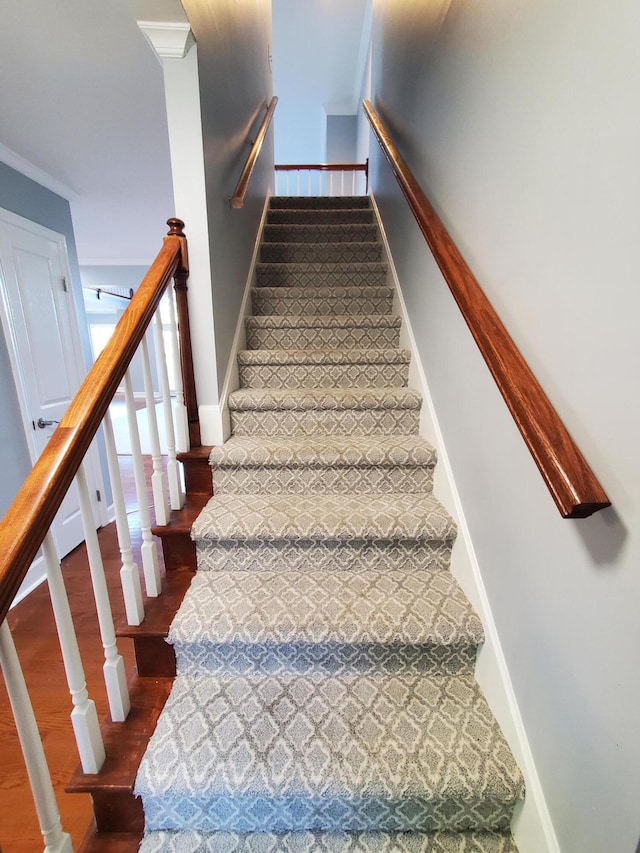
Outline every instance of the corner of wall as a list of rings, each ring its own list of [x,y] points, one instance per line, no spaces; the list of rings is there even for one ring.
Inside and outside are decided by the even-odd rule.
[[[412,355],[409,376],[409,386],[420,392],[425,403],[421,410],[420,434],[437,448],[438,458],[434,480],[434,494],[453,516],[458,526],[458,534],[452,555],[451,570],[480,616],[487,637],[478,652],[475,675],[525,778],[526,794],[524,805],[517,810],[511,827],[520,853],[561,853],[558,844],[524,727],[471,537],[432,397],[419,355],[390,248],[374,196],[369,193],[383,244],[385,259],[388,263],[390,284],[394,289],[394,309],[403,319],[400,345],[410,350]]]

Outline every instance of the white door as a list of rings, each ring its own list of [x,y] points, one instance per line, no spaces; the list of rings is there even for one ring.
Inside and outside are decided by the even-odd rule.
[[[32,461],[36,460],[78,388],[84,373],[73,295],[71,291],[65,240],[63,236],[6,211],[0,210],[0,287],[3,302],[2,319],[13,369]],[[62,504],[52,529],[59,556],[65,556],[84,539],[77,491],[74,483]],[[92,497],[96,503],[99,473],[95,458],[95,451],[91,451],[86,466]],[[94,505],[94,518],[100,519],[100,509]]]

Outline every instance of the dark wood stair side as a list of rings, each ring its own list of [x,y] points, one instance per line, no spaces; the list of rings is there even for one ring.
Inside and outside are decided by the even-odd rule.
[[[209,463],[209,457],[213,446],[200,446],[183,453],[178,453],[177,457],[183,466],[185,481],[186,495],[205,494],[212,497],[213,491],[212,473]]]
[[[128,625],[124,617],[116,621],[116,637],[132,638],[133,642],[138,677],[174,677],[176,673],[176,661],[173,647],[166,640],[170,625],[181,603],[195,573],[191,567],[182,566],[165,574],[162,585],[162,594],[156,598],[145,598],[145,619],[139,626]]]
[[[136,833],[141,835],[144,830],[144,816],[141,800],[134,796],[133,789],[139,765],[151,735],[155,729],[159,715],[169,695],[173,682],[173,678],[140,678],[135,676],[128,680],[131,699],[131,710],[126,721],[119,723],[104,720],[101,727],[107,758],[99,774],[85,774],[79,765],[66,787],[68,793],[88,793],[92,795],[96,833]]]
[[[98,832],[94,822],[89,828],[78,849],[78,853],[137,853],[143,836],[143,832],[103,832],[105,833]]]
[[[152,533],[161,540],[165,566],[168,573],[185,566],[194,570],[196,566],[196,553],[195,544],[191,539],[190,533],[193,523],[210,498],[210,494],[188,494],[183,510],[171,511],[168,525],[152,527]]]

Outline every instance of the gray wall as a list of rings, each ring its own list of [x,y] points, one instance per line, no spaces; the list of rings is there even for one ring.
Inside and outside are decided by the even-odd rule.
[[[64,235],[66,239],[72,284],[86,364],[90,364],[90,349],[84,315],[76,249],[69,204],[66,200],[0,162],[0,207]],[[0,401],[2,409],[0,424],[0,515],[4,513],[15,496],[31,465],[5,338],[0,329]]]
[[[583,521],[561,520],[389,172],[372,142],[372,187],[380,205],[428,379],[525,726],[563,853],[633,853],[640,834],[640,737],[637,730],[640,701],[640,544],[639,365],[640,257],[638,163],[640,113],[634,106],[640,86],[640,7],[624,0],[514,4],[381,0],[376,5],[373,50],[373,96],[399,146],[533,370],[613,500],[613,508]]]
[[[228,199],[232,194],[250,149],[249,142],[254,136],[273,92],[268,54],[271,37],[271,3],[249,0],[238,4],[235,0],[184,0],[183,4],[198,44],[198,62],[201,90],[201,101],[210,243],[218,383],[221,388],[225,376],[265,197],[273,179],[273,125],[265,141],[244,208],[231,211]]]
[[[356,115],[327,115],[327,122],[326,163],[353,163],[357,161],[357,136],[358,128]]]

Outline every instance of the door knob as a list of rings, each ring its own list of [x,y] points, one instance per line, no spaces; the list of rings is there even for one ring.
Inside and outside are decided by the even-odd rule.
[[[59,424],[60,422],[56,420],[47,420],[41,417],[37,420],[37,425],[40,429],[44,429],[55,424]]]

